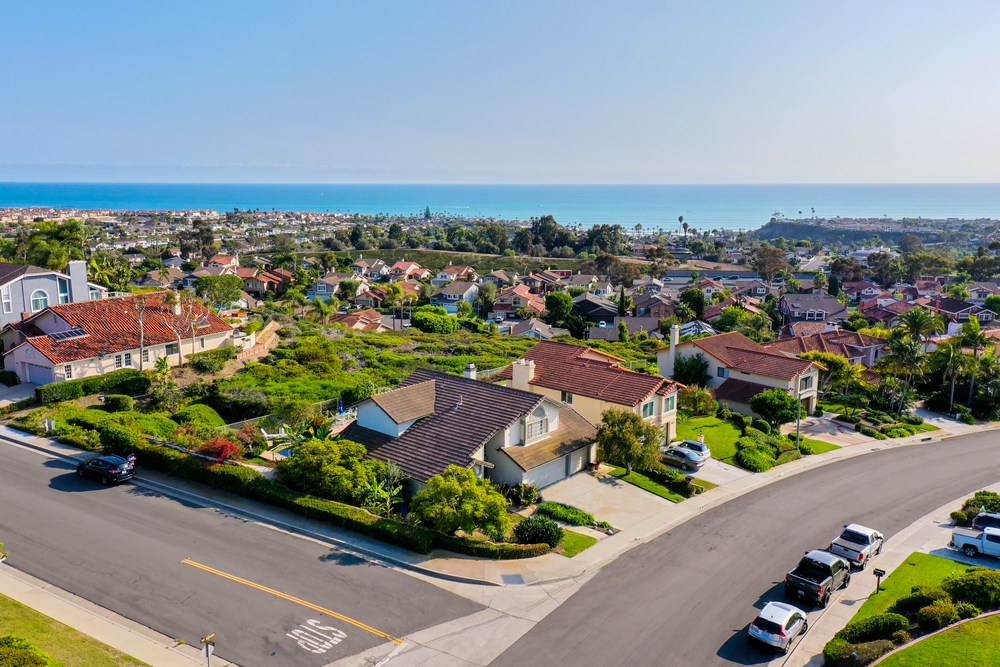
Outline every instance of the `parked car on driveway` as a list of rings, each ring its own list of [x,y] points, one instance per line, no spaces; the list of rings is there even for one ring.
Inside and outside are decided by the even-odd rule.
[[[89,459],[78,464],[76,473],[81,477],[93,477],[99,479],[105,486],[126,481],[134,477],[134,466],[132,462],[122,457],[111,455]]]
[[[751,639],[773,647],[783,654],[787,652],[793,640],[798,636],[806,632],[808,625],[805,612],[789,604],[771,601],[766,604],[759,614],[749,626],[749,635]]]
[[[996,528],[1000,528],[1000,513],[992,512],[979,512],[973,521],[972,526],[978,530],[982,530],[989,527]]]
[[[1000,528],[990,527],[981,530],[956,527],[953,531],[952,540],[950,545],[960,550],[966,557],[975,558],[979,553],[1000,558]]]
[[[706,459],[699,458],[700,455],[692,451],[685,449],[671,447],[661,453],[661,460],[665,463],[679,468],[684,471],[697,470],[704,466]]]
[[[711,452],[709,448],[705,443],[694,440],[677,440],[669,444],[669,448],[681,449],[696,454],[699,461],[706,462],[711,458]]]
[[[884,542],[884,537],[878,531],[856,524],[849,524],[844,526],[844,531],[836,538],[831,543],[828,550],[832,553],[845,558],[860,569],[865,569],[869,560],[880,553]]]
[[[851,563],[843,557],[821,550],[815,550],[806,553],[796,568],[785,576],[785,592],[789,597],[810,599],[819,603],[822,608],[826,606],[834,590],[849,585],[851,578]]]

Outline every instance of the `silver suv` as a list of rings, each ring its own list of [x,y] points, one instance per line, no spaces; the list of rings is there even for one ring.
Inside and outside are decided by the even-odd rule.
[[[805,612],[789,604],[771,601],[767,603],[748,628],[750,638],[778,649],[780,653],[785,654],[796,637],[806,632],[808,625]]]

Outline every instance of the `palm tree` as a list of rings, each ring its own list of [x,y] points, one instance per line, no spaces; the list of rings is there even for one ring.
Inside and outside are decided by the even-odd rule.
[[[970,357],[964,353],[960,339],[952,338],[939,344],[930,357],[931,365],[934,370],[942,372],[945,378],[950,379],[951,387],[949,413],[954,413],[954,396],[955,386],[958,376],[970,370]]]
[[[309,302],[303,292],[297,288],[294,288],[287,291],[284,298],[284,303],[294,306],[298,306],[300,309],[300,317],[304,312],[305,307]]]
[[[310,307],[310,312],[320,320],[322,321],[323,325],[326,325],[333,310],[332,306],[320,296],[315,296]]]
[[[880,365],[883,370],[897,376],[906,376],[899,402],[899,410],[903,406],[914,376],[922,374],[927,358],[919,342],[904,333],[895,332],[886,339],[891,352],[880,360]]]
[[[685,248],[687,245],[687,235],[689,227],[688,223],[685,224],[683,214],[677,218],[682,227],[684,231],[684,242]]]
[[[984,349],[990,346],[990,338],[981,329],[980,323],[977,318],[973,318],[962,325],[959,335],[963,346],[973,348],[974,365],[978,366],[980,349]],[[967,403],[971,410],[976,377],[975,369],[971,374],[969,394]]]
[[[944,331],[944,326],[941,318],[922,308],[913,308],[901,315],[899,319],[906,334],[924,349],[924,343],[932,334]]]
[[[693,317],[693,311],[686,304],[680,303],[674,309],[674,315],[679,319],[682,324],[690,321]]]

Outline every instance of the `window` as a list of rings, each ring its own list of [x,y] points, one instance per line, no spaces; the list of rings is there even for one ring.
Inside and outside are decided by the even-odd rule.
[[[42,290],[37,290],[31,294],[31,307],[33,312],[38,312],[48,307],[48,296],[46,292]]]
[[[99,290],[90,290],[89,292],[89,296],[90,300],[97,300],[101,298],[101,294]]]
[[[141,355],[143,364],[144,363],[149,363],[150,359],[149,350],[147,349],[143,349]]]
[[[548,422],[547,418],[546,418],[527,423],[527,429],[526,440],[530,440],[538,437],[548,432]]]
[[[717,376],[721,378],[728,378],[729,376],[729,371],[727,368],[723,367],[719,367],[717,370]]]
[[[199,345],[200,349],[205,349],[206,345],[204,336],[203,337],[199,339]]]
[[[129,367],[132,366],[132,354],[130,353],[125,353],[124,356],[124,365]]]
[[[118,369],[123,368],[123,360],[122,355],[115,355],[114,359],[115,361],[115,368]]]
[[[664,411],[669,412],[674,410],[676,405],[676,396],[667,396],[664,401]]]
[[[573,394],[569,392],[563,391],[561,393],[561,401],[572,406],[573,402]]]
[[[72,365],[65,365],[63,370],[65,379],[70,380],[68,379],[73,379]]]
[[[811,389],[813,385],[812,386],[813,376],[805,376],[800,379],[800,390],[803,391]]]
[[[653,417],[655,410],[655,406],[653,400],[643,404],[642,407],[642,417],[644,418]]]
[[[69,303],[70,299],[69,284],[69,280],[62,278],[57,278],[58,283],[59,303],[62,304]]]
[[[12,313],[12,305],[10,289],[10,285],[4,285],[0,290],[0,301],[2,301],[2,309],[3,313]]]
[[[165,354],[170,355],[176,354],[180,351],[177,343],[170,343],[165,346]]]

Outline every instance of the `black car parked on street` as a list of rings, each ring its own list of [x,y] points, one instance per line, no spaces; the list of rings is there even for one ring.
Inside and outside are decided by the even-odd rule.
[[[129,480],[134,476],[134,466],[133,462],[118,456],[110,455],[90,459],[79,463],[77,467],[77,474],[81,477],[93,477],[99,479],[105,486]]]

